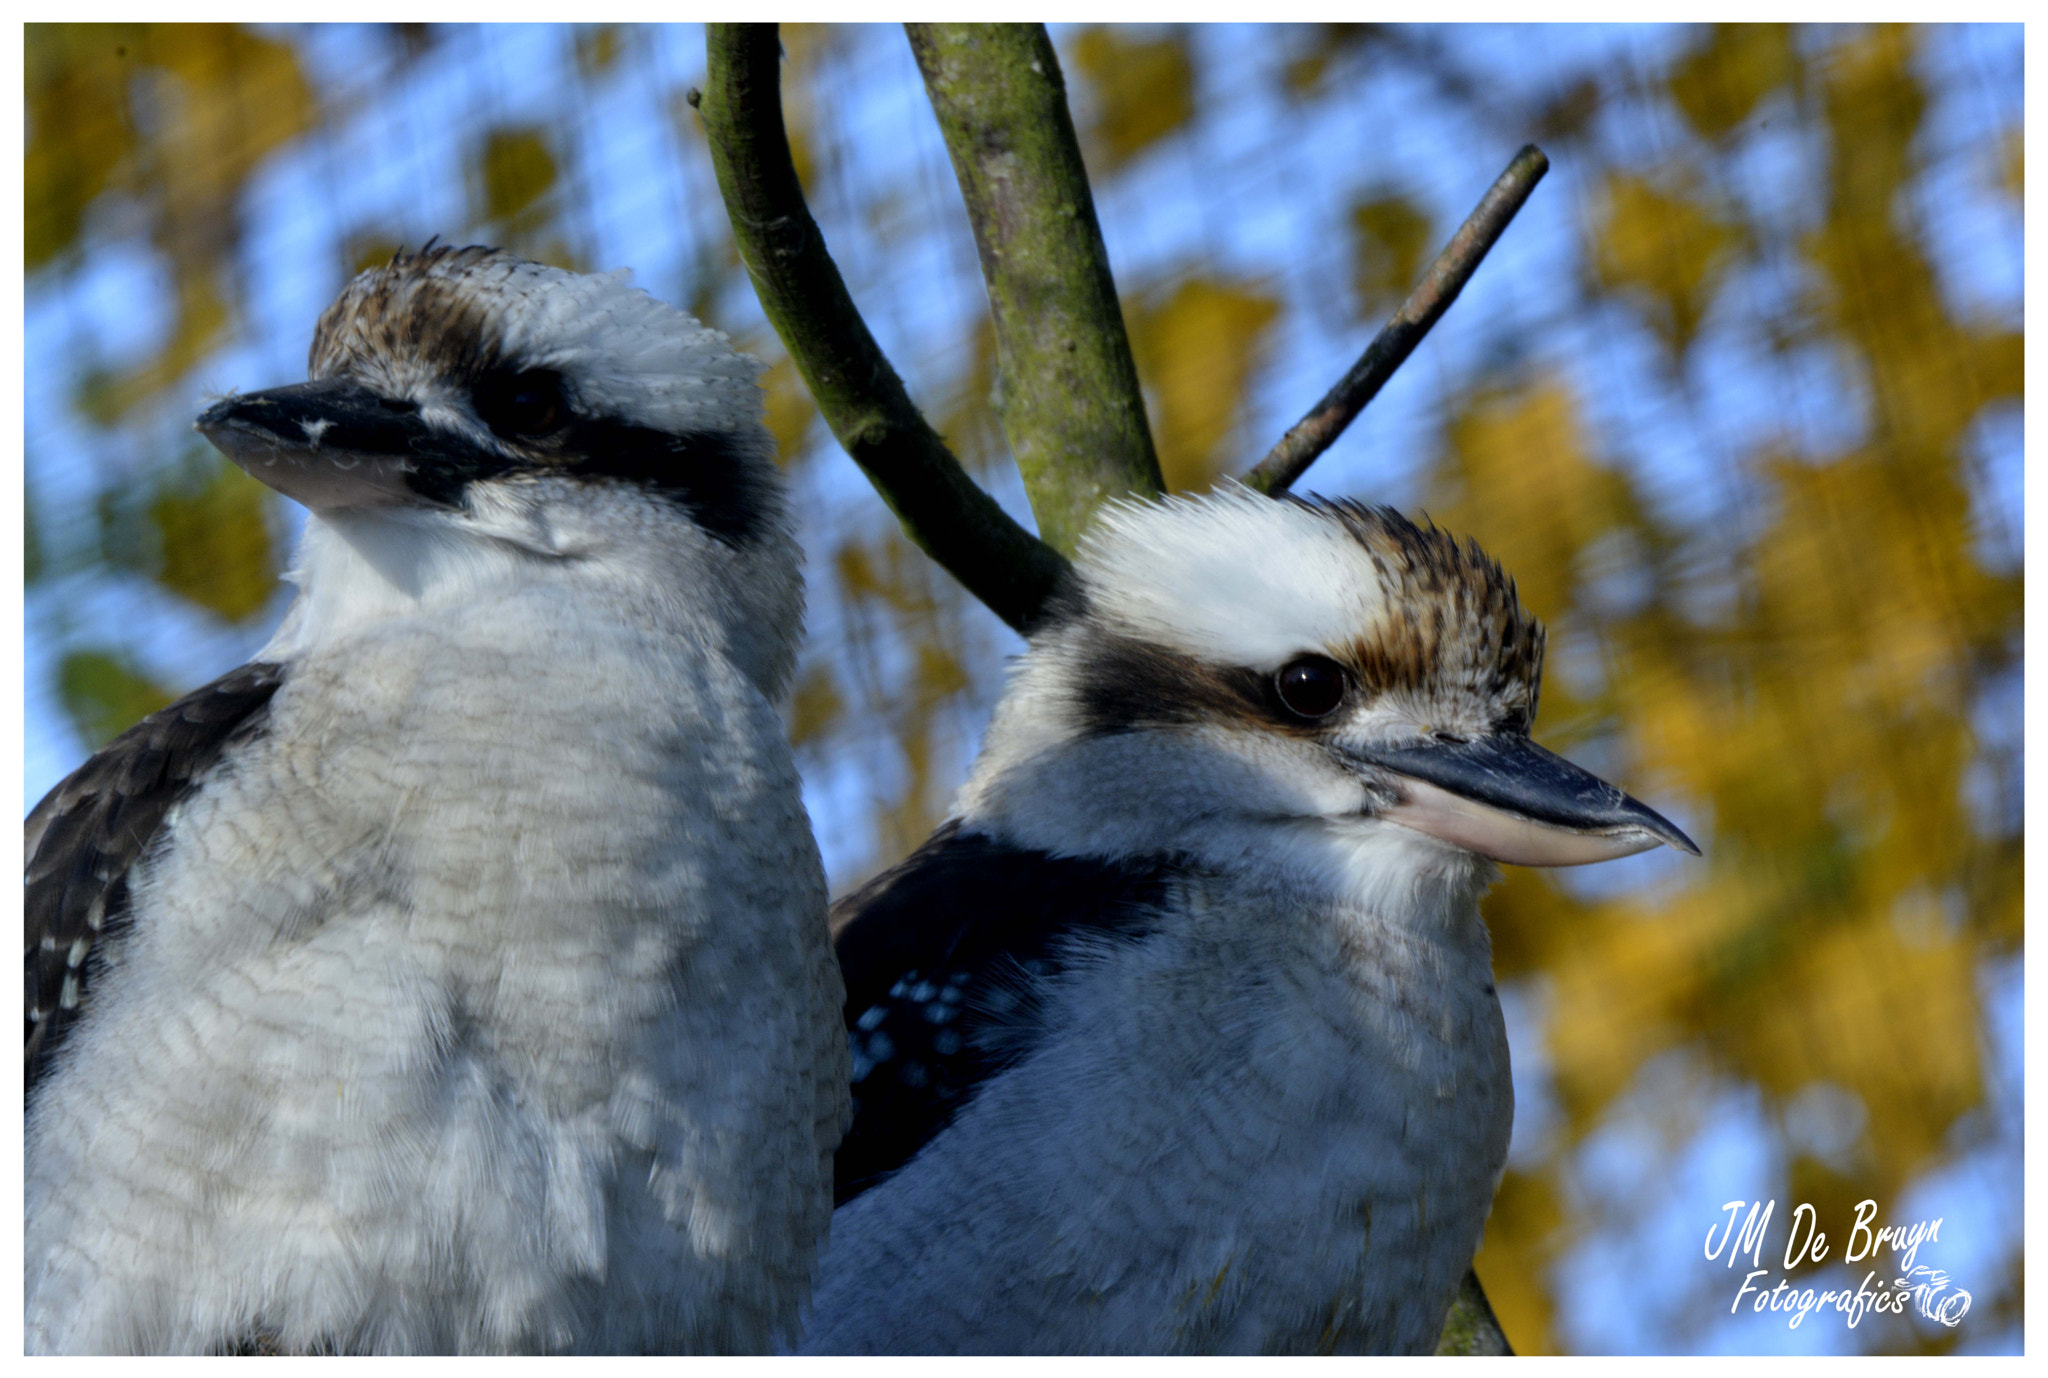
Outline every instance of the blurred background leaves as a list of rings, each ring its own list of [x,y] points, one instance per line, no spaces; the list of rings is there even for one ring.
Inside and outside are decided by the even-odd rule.
[[[1338,375],[1521,141],[1542,140],[1556,168],[1450,316],[1303,487],[1421,508],[1501,557],[1552,632],[1539,736],[1669,811],[1707,846],[1705,862],[1648,856],[1582,874],[1512,871],[1487,903],[1517,1066],[1516,1144],[1478,1267],[1519,1350],[2019,1350],[2021,819],[2021,60],[2018,28],[1079,27],[1055,30],[1168,482],[1185,491],[1245,469]],[[736,265],[686,90],[702,72],[694,29],[29,26],[27,37],[27,801],[35,800],[98,741],[257,649],[274,623],[295,511],[194,443],[188,425],[210,391],[300,377],[313,319],[349,273],[437,232],[588,270],[631,264],[643,285],[724,327],[765,360],[768,414],[799,497],[811,562],[812,634],[790,717],[827,862],[842,889],[921,841],[962,776],[1017,641],[909,546],[816,418]],[[901,33],[884,27],[785,26],[787,105],[799,169],[848,283],[927,412],[1006,505],[1026,515],[988,403],[997,378],[971,241]],[[1976,1298],[1962,1327],[1876,1317],[1857,1327],[1728,1314],[1736,1279],[1698,1252],[1726,1199],[1811,1200],[1841,1238],[1864,1196],[1890,1221],[1944,1216],[1939,1264]]]

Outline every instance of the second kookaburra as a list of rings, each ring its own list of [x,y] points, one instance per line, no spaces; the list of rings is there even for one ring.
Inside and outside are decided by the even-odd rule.
[[[612,276],[581,276],[480,248],[400,256],[351,282],[315,330],[309,383],[221,399],[197,424],[236,464],[311,509],[294,574],[299,598],[259,659],[144,720],[38,805],[27,823],[26,1337],[31,1352],[761,1350],[793,1324],[829,1214],[831,1157],[843,1125],[847,1057],[819,863],[780,720],[803,612],[800,568],[753,364],[715,333]]]
[[[1021,661],[950,821],[904,864],[841,904],[834,924],[847,987],[856,1117],[837,1159],[840,1199],[802,1347],[809,1352],[1429,1352],[1475,1249],[1506,1159],[1512,1110],[1507,1047],[1478,900],[1503,863],[1568,866],[1691,841],[1659,814],[1531,741],[1545,639],[1497,565],[1471,546],[1381,508],[1266,498],[1241,490],[1109,510],[1083,545],[1072,580]]]

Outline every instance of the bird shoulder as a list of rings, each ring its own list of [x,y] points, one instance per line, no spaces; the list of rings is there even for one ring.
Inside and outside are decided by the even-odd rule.
[[[30,813],[25,824],[25,1088],[31,1095],[56,1045],[79,1013],[93,948],[116,937],[129,921],[129,876],[146,854],[173,808],[195,790],[229,746],[261,731],[270,701],[285,678],[281,665],[257,662],[240,667],[150,715],[114,739],[47,794]]]

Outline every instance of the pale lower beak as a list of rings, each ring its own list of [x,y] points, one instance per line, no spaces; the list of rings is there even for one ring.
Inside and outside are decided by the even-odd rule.
[[[1401,747],[1354,750],[1356,757],[1397,775],[1402,797],[1379,815],[1385,819],[1500,862],[1530,866],[1570,866],[1618,858],[1663,844],[1699,856],[1699,847],[1671,822],[1614,786],[1519,735],[1497,734],[1468,742],[1431,742]]]

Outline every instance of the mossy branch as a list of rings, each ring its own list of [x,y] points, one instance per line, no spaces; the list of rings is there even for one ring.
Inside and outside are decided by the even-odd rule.
[[[1446,1318],[1436,1352],[1437,1356],[1510,1356],[1514,1353],[1474,1271],[1468,1270]]]
[[[740,253],[766,314],[783,342],[833,433],[897,515],[909,538],[1015,629],[1028,630],[1064,568],[1064,557],[1019,525],[974,483],[914,404],[857,310],[805,202],[790,153],[779,91],[780,44],[773,24],[707,24],[707,82],[695,103],[704,122],[716,175]]]
[[[905,28],[960,185],[988,290],[999,368],[996,410],[1027,488],[1041,536],[1070,555],[1094,508],[1113,496],[1162,493],[1163,485],[1121,311],[1054,48],[1041,24],[907,24]]]
[[[1393,374],[1452,303],[1548,169],[1548,157],[1533,144],[1523,146],[1426,272],[1424,277],[1343,378],[1243,478],[1249,486],[1268,494],[1284,492],[1336,439]]]

